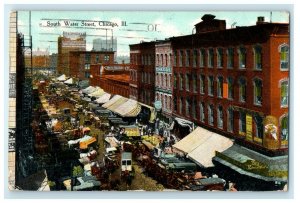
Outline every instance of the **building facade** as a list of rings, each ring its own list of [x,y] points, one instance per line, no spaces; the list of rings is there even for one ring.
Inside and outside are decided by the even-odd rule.
[[[134,99],[145,104],[153,106],[155,98],[154,94],[155,88],[155,42],[141,42],[140,44],[136,44],[130,45],[130,65],[131,63],[130,72],[130,98]]]
[[[155,100],[156,104],[160,106],[161,104],[161,110],[163,115],[168,118],[171,118],[172,114],[172,65],[173,67],[172,60],[172,48],[171,43],[169,40],[159,42],[158,40],[155,45],[155,54],[156,58],[155,63]]]
[[[257,24],[253,26],[241,27],[226,30],[226,21],[218,20],[211,15],[205,15],[200,23],[196,25],[196,34],[171,38],[173,50],[173,116],[190,120],[198,125],[228,136],[245,145],[258,151],[287,151],[288,139],[288,97],[289,75],[289,24],[277,23],[266,23],[262,18],[258,18]],[[276,121],[276,134],[270,137],[264,136],[266,116],[272,116]]]
[[[72,51],[86,51],[86,33],[68,32],[63,32],[63,36],[58,37],[58,56],[57,73],[60,74],[64,74],[68,76],[70,75],[70,71],[69,66],[70,62],[69,59],[69,52]]]
[[[108,51],[110,52],[104,51],[70,51],[69,54],[69,61],[70,75],[71,77],[75,77],[81,80],[89,80],[91,74],[90,72],[91,64],[113,64],[114,62],[114,52]]]
[[[96,51],[112,51],[116,52],[117,50],[117,38],[115,38],[111,37],[110,39],[106,39],[98,38],[93,40],[93,50]]]
[[[111,63],[113,64],[104,65],[96,64],[92,64],[90,69],[91,73],[90,81],[90,85],[94,86],[98,86],[102,88],[105,92],[112,94],[116,94],[129,98],[129,69],[130,65],[128,64],[115,64]]]

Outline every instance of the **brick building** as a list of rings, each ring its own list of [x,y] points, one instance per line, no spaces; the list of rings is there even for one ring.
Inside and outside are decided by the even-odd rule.
[[[69,72],[71,77],[75,77],[81,80],[86,80],[90,78],[90,68],[91,64],[113,64],[114,62],[114,52],[110,51],[70,51],[69,54]]]
[[[171,119],[172,113],[172,59],[172,50],[171,41],[169,40],[165,40],[163,41],[157,41],[155,45],[156,62],[155,67],[155,101],[160,103],[161,104],[162,114],[166,117]]]
[[[58,50],[57,73],[60,74],[64,74],[68,76],[70,75],[69,64],[70,63],[69,58],[69,52],[72,51],[86,51],[86,33],[68,32],[63,32],[63,36],[58,37]]]
[[[234,138],[237,142],[259,151],[286,151],[288,142],[288,101],[289,69],[289,24],[264,22],[263,18],[259,17],[256,25],[226,29],[226,21],[216,19],[211,15],[205,15],[200,23],[196,24],[196,33],[191,35],[170,38],[173,50],[173,116],[183,118],[192,121],[198,125],[227,136]],[[266,115],[276,117],[278,133],[274,138],[264,137],[264,122]],[[272,147],[266,144],[266,140],[273,143]]]
[[[113,64],[104,65],[96,64],[92,64],[90,70],[91,72],[90,85],[94,86],[98,86],[102,88],[105,92],[107,92],[111,94],[117,94],[128,98],[129,96],[129,77],[130,79],[129,72],[129,64],[115,64],[111,63]]]
[[[130,65],[131,63],[130,72],[130,83],[129,81],[130,89],[130,98],[134,99],[145,104],[153,106],[155,98],[154,94],[155,86],[155,42],[141,42],[140,44],[136,44],[130,45]]]

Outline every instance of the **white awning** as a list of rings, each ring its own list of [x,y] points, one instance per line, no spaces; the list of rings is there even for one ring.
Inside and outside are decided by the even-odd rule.
[[[233,145],[233,142],[229,139],[223,136],[200,127],[197,127],[196,129],[180,141],[176,143],[173,147],[187,154],[187,157],[195,162],[199,165],[203,167],[210,167],[214,166],[212,162],[212,159],[215,155],[215,151],[217,151],[221,152],[227,149]]]
[[[129,98],[126,102],[117,107],[114,111],[115,112],[120,115],[124,117],[133,117],[137,116],[140,112],[141,110],[141,106],[137,101],[130,99]]]
[[[57,78],[58,81],[65,81],[66,79],[66,77],[64,73],[63,75],[62,75],[58,77]]]
[[[73,84],[73,78],[70,78],[63,83],[67,84]]]
[[[123,97],[119,95],[116,95],[107,102],[102,105],[102,107],[107,108],[113,104],[121,98]]]
[[[90,86],[82,90],[82,93],[92,93],[90,91],[94,90],[96,88],[92,86]]]
[[[103,95],[104,94],[105,94],[104,90],[100,88],[97,88],[99,89],[95,89],[97,90],[89,94],[88,95],[88,96],[93,97],[99,97]]]
[[[95,101],[96,103],[101,104],[108,102],[111,96],[111,94],[107,93],[106,93],[101,96],[96,100]]]

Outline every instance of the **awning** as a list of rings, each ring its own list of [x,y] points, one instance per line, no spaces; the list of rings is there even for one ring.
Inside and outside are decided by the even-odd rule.
[[[73,84],[74,82],[72,78],[67,79],[69,80],[64,81],[65,84]]]
[[[147,105],[143,103],[138,102],[140,103],[139,104],[143,106],[148,108],[149,109],[151,114],[150,113],[150,117],[149,121],[150,123],[154,123],[156,118],[156,111],[154,107]]]
[[[137,126],[133,125],[129,126],[120,126],[120,128],[124,128],[125,130],[125,134],[129,137],[131,137],[140,136],[139,129]]]
[[[104,94],[105,94],[104,90],[100,88],[97,88],[99,89],[95,89],[97,90],[89,94],[88,95],[88,96],[93,97],[99,97],[103,95]]]
[[[111,137],[106,137],[105,140],[108,144],[109,143],[111,147],[118,147],[119,145],[118,144],[118,140],[115,139],[117,138]]]
[[[195,162],[199,165],[203,167],[213,167],[212,159],[215,155],[215,151],[223,151],[227,149],[233,145],[233,142],[229,139],[216,133],[212,132],[198,126],[195,130],[180,141],[176,143],[173,147],[187,154],[187,157]]]
[[[107,102],[102,105],[102,107],[107,108],[113,104],[121,98],[123,97],[119,95],[116,95]]]
[[[92,86],[90,86],[82,90],[82,93],[89,94],[97,90],[97,88]]]
[[[137,101],[130,99],[129,98],[126,102],[117,107],[114,111],[116,113],[123,117],[135,117],[139,114],[141,110],[141,106]]]
[[[288,178],[288,155],[271,157],[264,155],[241,146],[235,144],[223,152],[216,151],[216,156],[212,159],[236,171],[241,174],[266,181],[281,181],[286,182]]]
[[[185,127],[189,127],[191,133],[194,129],[193,130],[194,126],[193,122],[180,118],[176,117],[175,119],[180,126]]]
[[[115,110],[120,106],[127,102],[128,100],[128,98],[122,97],[121,98],[114,103],[115,104],[110,105],[107,109],[112,110],[110,111],[117,112]]]
[[[58,77],[57,78],[58,81],[65,81],[66,79],[66,77],[64,73],[63,75],[62,75]]]
[[[106,93],[101,96],[96,100],[94,101],[99,104],[103,104],[109,101],[109,100],[111,96],[111,94],[107,93]]]
[[[81,139],[79,145],[80,149],[87,149],[88,145],[92,144],[92,143],[96,142],[96,138],[89,136],[85,136],[85,137]]]

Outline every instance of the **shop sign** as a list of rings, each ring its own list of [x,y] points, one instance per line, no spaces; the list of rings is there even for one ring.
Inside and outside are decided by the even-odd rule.
[[[252,116],[250,114],[246,114],[246,139],[252,141]]]

